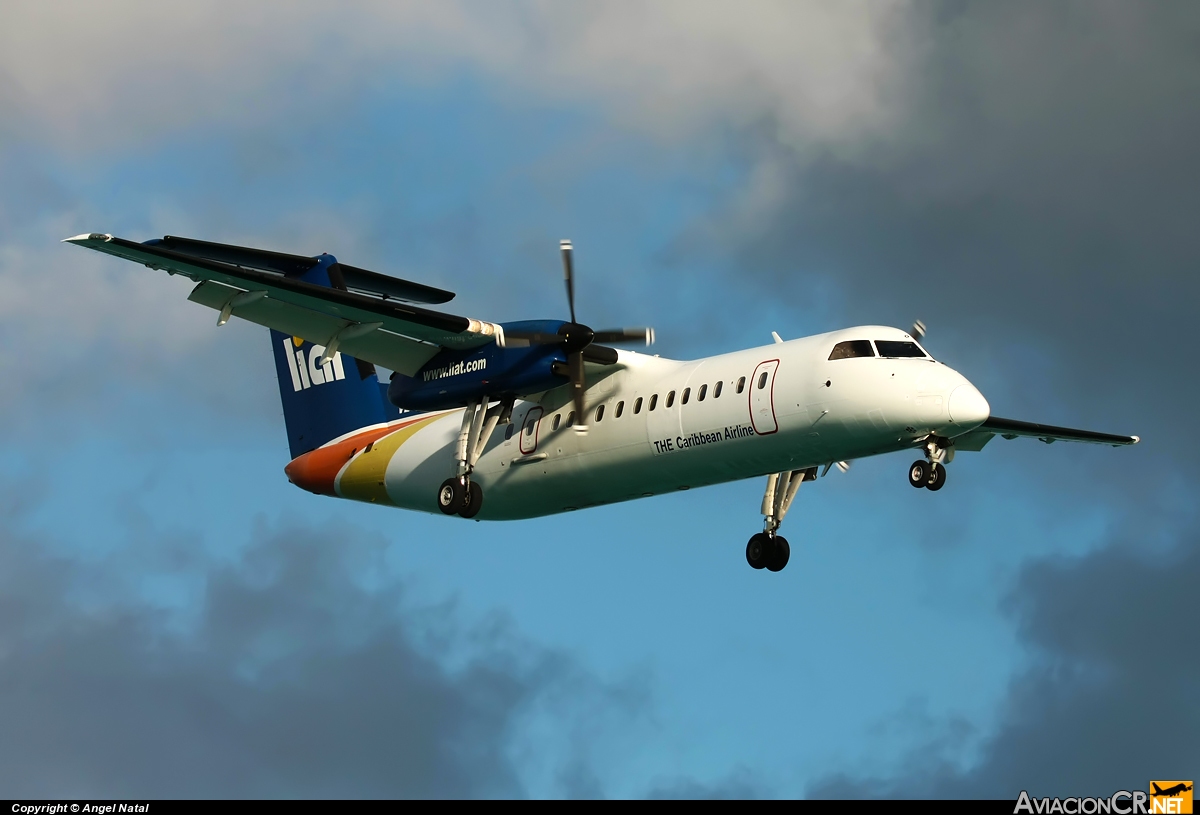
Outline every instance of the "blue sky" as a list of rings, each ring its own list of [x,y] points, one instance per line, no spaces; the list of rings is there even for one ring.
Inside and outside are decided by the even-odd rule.
[[[140,746],[119,758],[81,747],[65,758],[31,753],[40,770],[4,782],[22,795],[747,795],[797,797],[872,778],[857,794],[1012,794],[1038,781],[1046,794],[1097,794],[1143,786],[1152,771],[1122,752],[1133,732],[1108,731],[1110,752],[1066,767],[1015,768],[1013,700],[1064,663],[1104,677],[1109,651],[1087,662],[1051,636],[1049,572],[1065,582],[1117,553],[1154,574],[1194,556],[1195,433],[1176,424],[1190,384],[1157,383],[1176,353],[1144,364],[1154,326],[1186,322],[1191,241],[1151,212],[1138,221],[1136,191],[1160,182],[1170,211],[1192,202],[1146,157],[1183,144],[1195,121],[1167,128],[1185,83],[1165,58],[1132,75],[1133,89],[1104,98],[1071,60],[1048,57],[1075,17],[1030,6],[1005,15],[969,4],[952,20],[905,7],[764,5],[754,14],[663,5],[640,19],[620,3],[568,12],[539,4],[465,5],[443,15],[429,7],[361,8],[328,31],[319,6],[279,33],[248,12],[196,13],[184,30],[231,43],[208,60],[187,35],[174,60],[130,54],[137,35],[162,35],[167,24],[123,5],[115,16],[135,29],[52,62],[7,63],[9,123],[0,133],[0,304],[2,308],[5,513],[9,655],[58,653],[74,683],[46,686],[15,671],[5,694],[31,711],[23,725],[73,732],[55,692],[103,709],[108,687],[157,689],[112,706]],[[661,355],[690,358],[859,323],[930,323],[929,349],[978,384],[1000,416],[1144,435],[1136,450],[1001,440],[953,462],[945,491],[919,494],[904,483],[905,456],[863,461],[804,488],[784,528],[794,551],[787,571],[771,576],[745,567],[744,542],[761,525],[759,479],[522,523],[473,523],[315,498],[285,482],[286,444],[266,330],[234,321],[218,331],[212,313],[186,303],[187,283],[55,242],[88,230],[141,240],[171,234],[315,254],[456,290],[455,312],[492,320],[564,316],[556,240],[576,242],[579,315],[592,325],[655,325]],[[254,694],[281,680],[306,700],[297,713],[262,714],[260,732],[304,720],[300,739],[346,738],[364,751],[307,764],[278,742],[245,738]],[[1172,47],[1180,24],[1149,13],[1129,36],[1119,8],[1093,16],[1076,61]],[[1001,54],[1006,31],[1024,32],[1047,86],[1016,100],[1027,68],[1014,58],[985,71],[955,37],[974,37],[984,55]],[[37,42],[81,43],[85,33],[23,5],[16,25]],[[85,663],[65,631],[112,635],[111,662]],[[1133,111],[1149,124],[1092,146],[1084,135]],[[155,753],[196,731],[198,748],[164,773]],[[1166,631],[1186,638],[1196,611],[1164,598]],[[1038,696],[1056,714],[1077,696],[1057,685]],[[1079,179],[1109,174],[1111,211]],[[256,634],[230,651],[219,644],[239,629],[239,608]],[[1125,347],[1099,360],[1092,339],[1108,332]],[[220,768],[229,744],[246,753],[243,774]],[[196,697],[225,714],[207,720],[184,713]],[[431,768],[411,778],[396,768],[416,755]],[[1186,777],[1193,752],[1155,777]],[[383,723],[427,717],[400,737]],[[514,692],[475,697],[497,676]],[[379,681],[378,695],[356,689],[364,670]],[[1146,702],[1138,686],[1106,703]],[[258,52],[237,45],[258,30],[266,39]],[[1140,100],[1139,87],[1158,89],[1157,106]],[[343,709],[361,691],[361,720]],[[443,714],[423,693],[454,700]]]

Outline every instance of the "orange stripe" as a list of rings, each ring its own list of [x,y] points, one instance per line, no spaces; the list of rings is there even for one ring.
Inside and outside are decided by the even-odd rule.
[[[424,414],[409,421],[370,429],[354,435],[334,444],[315,449],[292,460],[284,469],[289,481],[299,487],[316,494],[335,496],[334,482],[342,467],[361,449],[371,442],[428,417]]]

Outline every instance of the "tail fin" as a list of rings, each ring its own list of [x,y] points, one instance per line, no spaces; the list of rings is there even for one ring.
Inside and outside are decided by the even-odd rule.
[[[1154,795],[1161,795],[1163,791],[1155,782],[1151,782],[1153,789]]]
[[[398,417],[398,409],[389,403],[372,364],[336,353],[323,365],[318,364],[326,347],[270,330],[290,451],[293,459],[333,439],[362,427],[386,422]],[[308,282],[331,287],[327,268],[337,260],[329,255],[322,255],[318,264],[299,277]]]

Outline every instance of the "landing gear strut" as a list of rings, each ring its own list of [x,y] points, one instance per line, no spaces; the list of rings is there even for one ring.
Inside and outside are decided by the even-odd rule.
[[[908,476],[910,485],[916,488],[926,488],[932,491],[940,490],[946,481],[946,469],[944,465],[952,460],[954,456],[954,449],[950,440],[941,437],[931,436],[926,441],[925,446],[927,461],[917,460],[910,465]]]
[[[776,573],[786,566],[790,557],[790,546],[787,539],[776,533],[791,506],[801,484],[817,477],[817,467],[804,470],[788,471],[769,475],[762,505],[762,512],[764,516],[764,529],[750,538],[746,548],[746,558],[750,566],[756,569],[766,568]]]
[[[478,514],[482,506],[483,498],[482,488],[470,477],[496,426],[510,422],[514,403],[512,398],[505,399],[493,407],[488,407],[489,398],[485,397],[479,401],[469,403],[464,411],[462,424],[455,455],[457,475],[442,482],[437,492],[437,502],[439,510],[448,515],[457,514],[465,518],[471,518]]]

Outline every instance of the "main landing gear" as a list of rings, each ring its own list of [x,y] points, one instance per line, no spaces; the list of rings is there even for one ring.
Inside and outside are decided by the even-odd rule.
[[[927,461],[916,460],[910,466],[908,476],[910,485],[916,488],[926,488],[932,491],[940,490],[946,482],[946,469],[944,465],[952,460],[954,455],[953,447],[948,439],[937,437],[930,437],[926,442],[925,446]]]
[[[782,571],[790,559],[790,546],[787,539],[777,534],[778,529],[791,506],[801,484],[817,477],[817,467],[806,469],[769,474],[762,504],[764,518],[764,531],[751,537],[746,548],[746,557],[749,565],[756,569],[766,568],[774,572]]]
[[[465,518],[472,518],[480,511],[483,501],[482,487],[471,479],[471,475],[496,426],[510,422],[514,401],[510,397],[489,409],[487,396],[480,401],[469,403],[464,411],[462,424],[455,455],[457,475],[442,482],[437,493],[437,504],[440,511],[447,515],[457,514]]]
[[[766,568],[771,571],[778,572],[786,566],[790,558],[790,546],[786,538],[779,535],[769,535],[765,533],[757,533],[749,539],[746,549],[746,558],[750,566],[756,569]]]
[[[438,496],[438,507],[445,514],[450,515],[457,514],[465,518],[472,518],[478,513],[482,506],[483,496],[482,490],[478,483],[470,480],[468,475],[447,479],[439,487]]]

